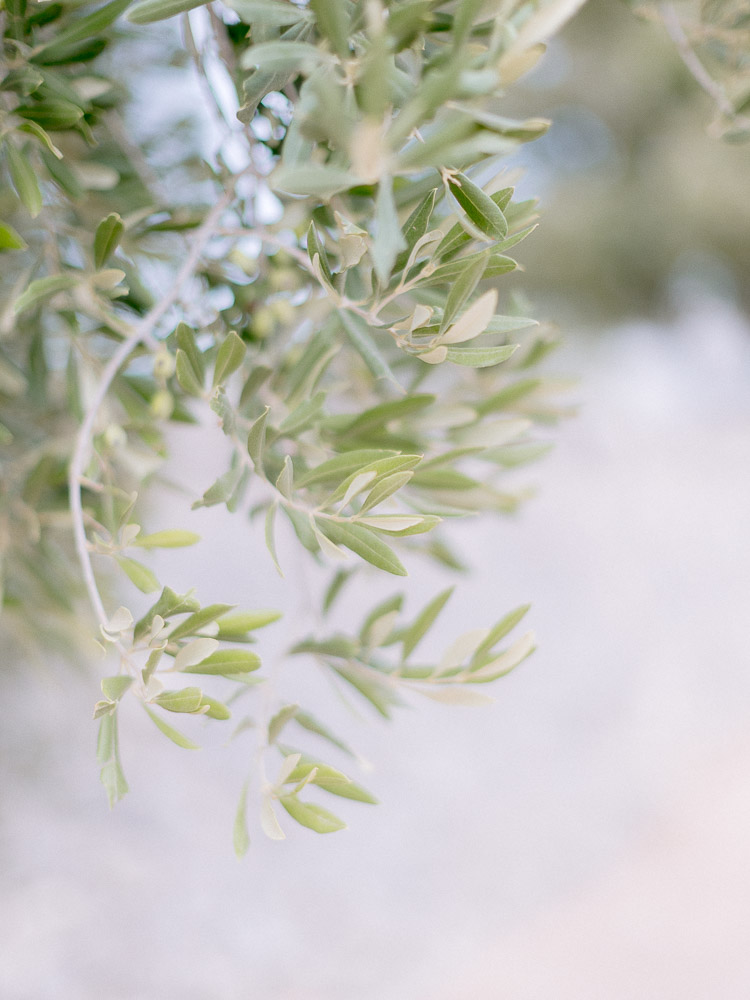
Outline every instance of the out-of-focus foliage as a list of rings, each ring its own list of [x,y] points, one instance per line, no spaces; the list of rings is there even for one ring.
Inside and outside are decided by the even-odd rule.
[[[325,608],[356,572],[404,575],[417,552],[451,568],[460,564],[445,526],[465,514],[513,511],[522,497],[507,485],[507,470],[537,458],[548,446],[536,429],[560,416],[554,385],[535,370],[556,339],[520,309],[512,290],[513,248],[536,228],[535,201],[518,197],[501,161],[548,129],[545,119],[506,116],[502,96],[543,54],[545,41],[580,4],[575,0],[524,4],[477,0],[348,3],[341,0],[234,0],[221,8],[183,0],[111,0],[103,5],[4,0],[0,98],[2,305],[0,313],[0,431],[3,446],[0,504],[4,626],[24,650],[70,642],[85,591],[111,665],[95,707],[102,781],[112,803],[127,791],[118,736],[119,705],[134,697],[163,735],[184,749],[196,748],[196,730],[172,722],[202,715],[227,728],[235,700],[258,689],[266,694],[235,731],[257,737],[253,784],[266,834],[281,837],[276,807],[318,833],[341,829],[342,821],[302,793],[306,787],[369,803],[373,796],[316,755],[279,742],[292,730],[346,753],[345,743],[298,705],[277,704],[254,633],[277,620],[275,611],[237,611],[231,603],[202,604],[196,591],[177,593],[155,577],[148,552],[197,543],[189,524],[150,524],[142,493],[167,453],[169,424],[212,416],[232,459],[216,482],[205,482],[196,466],[194,507],[219,506],[265,527],[265,575],[277,573],[276,520],[288,520],[308,558],[332,568]],[[445,592],[413,619],[402,620],[400,594],[375,607],[352,635],[294,636],[292,654],[316,658],[335,682],[355,689],[381,715],[412,689],[442,701],[477,702],[476,686],[505,675],[534,649],[530,633],[497,649],[526,608],[460,636],[438,664],[414,659],[414,651],[448,598]],[[188,89],[198,79],[216,138],[208,156]],[[237,851],[248,847],[246,785],[234,831]],[[117,575],[123,606],[102,595],[105,577]],[[273,776],[266,769],[273,749],[283,758]],[[181,37],[160,23],[179,14]]]
[[[544,238],[525,243],[520,258],[526,268],[521,277],[524,289],[558,314],[600,325],[623,315],[656,312],[677,304],[686,287],[707,287],[717,293],[730,295],[750,309],[750,203],[746,195],[750,166],[750,144],[717,140],[712,125],[717,106],[686,67],[664,24],[634,17],[630,8],[613,0],[590,0],[563,35],[551,45],[546,59],[511,97],[553,120],[549,133],[521,156],[538,182],[544,213]],[[750,46],[746,31],[731,34],[737,45],[737,60],[746,62]],[[704,45],[695,50],[721,81],[721,63],[709,59]],[[682,15],[685,4],[674,5]]]
[[[638,15],[662,25],[675,45],[683,62],[696,81],[716,103],[716,117],[711,128],[712,133],[733,142],[744,142],[750,139],[750,8],[744,0],[679,0],[673,3],[668,2],[637,4],[635,8]]]

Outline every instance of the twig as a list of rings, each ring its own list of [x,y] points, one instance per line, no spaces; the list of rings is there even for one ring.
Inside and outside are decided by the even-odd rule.
[[[207,103],[214,108],[221,123],[221,127],[225,130],[227,136],[235,134],[241,131],[240,122],[229,119],[211,80],[205,64],[205,60],[196,43],[188,13],[184,13],[182,20],[185,44],[195,68],[198,78],[199,85],[202,89]]]
[[[722,86],[708,73],[692,47],[683,27],[676,10],[671,3],[660,3],[659,10],[662,20],[667,32],[674,43],[683,62],[694,78],[707,94],[712,97],[718,108],[723,114],[731,118],[735,118],[735,110],[728,98]]]
[[[235,52],[230,42],[226,32],[226,26],[224,22],[216,13],[212,4],[208,4],[207,9],[212,28],[212,32],[220,58],[230,74],[234,84],[237,67],[237,61]]]
[[[217,235],[236,238],[252,238],[276,247],[286,252],[299,263],[301,267],[314,276],[311,263],[307,254],[298,247],[291,245],[283,239],[283,237],[262,227],[252,225],[247,227],[225,227],[217,231]]]
[[[95,393],[79,429],[69,467],[68,484],[75,546],[90,602],[100,624],[106,625],[108,620],[94,574],[85,531],[81,491],[82,479],[92,448],[94,427],[97,416],[112,383],[121,367],[135,348],[152,337],[153,332],[166,313],[177,300],[185,284],[194,274],[205,246],[217,229],[221,216],[233,199],[238,176],[230,181],[223,195],[209,213],[197,231],[190,251],[167,293],[132,330],[128,337],[122,341],[104,369]]]

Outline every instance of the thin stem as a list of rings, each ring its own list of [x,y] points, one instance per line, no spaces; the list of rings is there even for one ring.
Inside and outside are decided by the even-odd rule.
[[[207,103],[213,107],[220,122],[227,135],[237,134],[241,130],[240,123],[229,119],[220,101],[213,84],[207,71],[204,58],[196,43],[188,13],[185,13],[182,18],[184,37],[186,46],[197,73],[199,85],[203,90]]]
[[[274,494],[274,498],[279,504],[312,518],[319,518],[340,523],[350,523],[356,519],[356,515],[349,516],[327,512],[320,506],[311,507],[289,498],[266,476],[264,471],[258,470],[247,452],[247,448],[237,434],[233,434],[229,436],[235,448],[240,462],[249,470],[260,477]]]
[[[184,286],[195,273],[205,246],[215,233],[222,215],[232,200],[238,176],[229,182],[225,192],[209,213],[197,231],[190,251],[167,293],[133,328],[129,335],[122,341],[104,369],[95,393],[79,429],[69,467],[68,485],[75,546],[89,598],[99,623],[105,626],[108,620],[96,581],[87,542],[82,504],[81,481],[91,453],[96,418],[117,373],[135,348],[140,344],[149,341],[160,321],[179,297]]]
[[[135,328],[132,324],[108,312],[103,308],[98,308],[95,310],[91,309],[91,315],[96,317],[105,325],[126,339],[130,337]],[[146,346],[153,352],[158,351],[162,346],[159,340],[149,331],[144,333],[140,340]]]
[[[237,238],[252,238],[276,247],[286,252],[313,276],[312,265],[306,253],[298,247],[289,245],[281,236],[261,227],[251,226],[253,227],[225,227],[217,231],[219,235]]]
[[[676,47],[683,62],[694,78],[707,94],[712,97],[721,113],[728,117],[733,119],[737,118],[734,108],[721,84],[712,77],[705,68],[692,47],[683,27],[676,10],[671,3],[661,3],[658,8],[664,25]]]
[[[212,4],[209,4],[207,8],[208,14],[211,24],[212,32],[219,56],[231,77],[234,84],[237,74],[237,61],[234,50],[227,35],[225,22],[216,14]]]
[[[376,321],[376,325],[384,325],[379,319],[379,314],[384,308],[403,294],[405,294],[413,289],[424,275],[424,267],[422,271],[406,282],[406,269],[397,287],[390,293],[374,305],[371,314],[372,318]]]

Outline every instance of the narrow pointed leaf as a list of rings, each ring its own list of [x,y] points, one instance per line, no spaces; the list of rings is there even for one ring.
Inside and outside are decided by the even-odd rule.
[[[372,645],[368,637],[371,629],[374,624],[384,616],[400,612],[403,602],[403,594],[398,593],[377,604],[368,614],[363,623],[360,630],[359,635],[362,642]]]
[[[301,488],[332,479],[339,480],[342,476],[357,472],[375,460],[396,455],[396,451],[383,449],[360,449],[342,453],[322,463],[301,476],[297,481],[297,487]]]
[[[378,279],[384,287],[387,284],[399,253],[407,246],[400,227],[393,195],[393,190],[390,178],[383,178],[380,182],[376,199],[375,214],[376,233],[370,252]]]
[[[278,166],[270,178],[272,188],[290,194],[311,196],[325,200],[356,185],[359,179],[353,174],[336,167],[319,164],[309,164],[305,166]],[[317,60],[320,55],[319,50],[312,46],[304,46],[313,53]],[[291,43],[285,43],[283,49],[289,48]],[[262,45],[248,51],[251,53]]]
[[[402,473],[412,470],[419,464],[422,456],[404,454],[374,461],[355,473],[343,480],[326,501],[326,505],[332,505],[351,497],[376,482],[389,477],[395,473]]]
[[[112,213],[99,223],[94,237],[94,262],[97,269],[102,268],[118,245],[124,229],[124,225],[118,213]]]
[[[205,375],[205,364],[203,356],[197,345],[195,333],[186,323],[180,322],[176,329],[174,335],[177,347],[182,350],[187,357],[196,380],[202,387]]]
[[[484,333],[488,326],[495,312],[498,295],[496,289],[491,289],[482,295],[466,309],[459,319],[446,329],[439,339],[441,343],[449,345],[466,342]]]
[[[192,509],[224,503],[231,509],[230,505],[237,489],[241,486],[243,479],[243,468],[239,466],[231,468],[218,479],[206,490],[201,499],[193,503]]]
[[[133,683],[133,677],[123,674],[102,679],[101,684],[102,691],[106,698],[112,701],[119,701]]]
[[[173,629],[169,637],[171,641],[195,634],[208,624],[216,620],[229,611],[233,610],[234,605],[224,604],[213,604],[198,610]]]
[[[263,831],[270,839],[277,840],[285,840],[285,835],[279,823],[273,808],[272,800],[269,794],[265,794],[262,799],[260,814],[260,820]]]
[[[286,778],[286,783],[299,782],[306,778],[314,771],[315,773],[309,782],[331,793],[340,797],[371,804],[377,804],[377,799],[369,792],[342,772],[333,767],[305,754],[295,754],[297,761],[294,768]],[[290,748],[281,748],[286,752]]]
[[[228,0],[227,5],[237,13],[246,24],[255,25],[262,25],[266,27],[281,27],[301,21],[311,21],[310,11],[306,8],[278,0]]]
[[[191,546],[200,541],[200,536],[193,532],[175,529],[161,531],[136,537],[132,544],[142,548],[173,548]]]
[[[420,279],[420,287],[429,287],[436,285],[451,284],[457,280],[464,271],[470,258],[477,258],[481,256],[485,261],[485,268],[482,278],[498,277],[514,270],[518,267],[517,262],[510,258],[501,254],[485,250],[476,254],[454,260],[438,267],[435,271]]]
[[[346,828],[346,824],[332,813],[316,804],[304,802],[293,795],[279,797],[279,801],[288,813],[297,823],[318,833],[332,833]]]
[[[407,484],[414,474],[410,469],[406,471],[395,473],[380,480],[369,493],[365,499],[360,509],[359,514],[361,515],[372,509],[391,496]]]
[[[217,640],[211,637],[200,637],[189,642],[181,648],[175,657],[174,664],[174,670],[179,671],[186,670],[205,659],[208,656],[217,651],[219,645]]]
[[[9,142],[5,142],[5,149],[8,166],[13,185],[22,203],[32,217],[36,217],[42,209],[42,197],[35,171],[24,152]]]
[[[250,838],[247,823],[247,804],[248,784],[247,780],[243,785],[233,825],[233,846],[237,857],[242,858],[248,851],[250,844]]]
[[[403,647],[403,659],[406,660],[411,654],[435,621],[453,592],[453,588],[449,588],[438,595],[423,609],[412,624],[405,631],[402,639]]]
[[[488,695],[469,689],[453,685],[427,686],[409,684],[410,689],[416,691],[421,695],[435,701],[449,705],[471,707],[488,705],[493,703],[495,699]]]
[[[314,224],[311,222],[307,235],[307,250],[311,263],[313,263],[316,255],[318,256],[322,273],[329,285],[333,286],[333,278],[327,254],[323,243],[318,234]]]
[[[401,537],[429,532],[441,522],[441,517],[434,515],[417,515],[396,514],[392,515],[370,515],[357,520],[358,522],[379,531],[396,536]]]
[[[132,0],[112,0],[95,11],[81,18],[76,19],[65,28],[54,35],[50,43],[42,47],[41,51],[49,58],[50,53],[55,50],[64,48],[97,35],[115,21],[129,6]]]
[[[222,649],[211,655],[199,663],[186,668],[183,672],[195,674],[222,675],[230,676],[235,674],[248,673],[257,670],[261,664],[260,658],[253,652],[244,650]]]
[[[96,756],[99,763],[103,764],[112,759],[115,754],[117,745],[117,717],[113,714],[108,714],[103,716],[100,720],[97,738]]]
[[[471,238],[458,221],[451,228],[441,241],[436,251],[436,256],[440,258],[447,258],[457,253],[459,249],[469,243]],[[514,188],[508,187],[497,192],[490,196],[493,202],[505,213],[514,192]]]
[[[446,360],[452,363],[468,367],[479,368],[490,367],[508,360],[517,349],[519,345],[505,345],[496,347],[490,347],[448,348]]]
[[[187,355],[182,349],[177,349],[175,361],[176,367],[176,377],[179,384],[188,394],[200,398],[203,394],[203,388]]]
[[[506,237],[508,230],[508,225],[504,214],[495,201],[464,174],[460,173],[453,175],[449,175],[447,179],[447,185],[451,193],[464,210],[470,221],[490,239],[501,240]]]
[[[176,593],[168,587],[164,587],[158,600],[136,624],[134,631],[135,640],[139,641],[148,633],[156,616],[167,619],[179,614],[191,613],[200,609],[199,603],[190,593],[182,595]]]
[[[342,309],[338,314],[342,325],[352,344],[359,354],[374,377],[378,379],[385,379],[399,386],[397,380],[375,339],[377,335],[372,332],[365,321],[360,317],[348,310]]]
[[[135,560],[125,557],[117,556],[116,560],[120,566],[135,586],[144,593],[150,593],[159,589],[160,585],[156,577],[152,571],[140,563]]]
[[[320,32],[330,43],[333,50],[341,59],[349,59],[349,41],[350,31],[348,9],[347,5],[339,0],[310,0],[310,6],[314,13],[317,25]]]
[[[452,285],[447,298],[440,330],[441,335],[447,329],[463,306],[469,299],[483,275],[488,261],[488,254],[481,254],[474,258],[465,258],[465,268]],[[497,295],[495,290],[495,302]]]
[[[14,314],[19,314],[44,299],[61,291],[67,290],[77,284],[78,278],[72,274],[59,274],[50,276],[33,281],[16,301],[14,305]]]
[[[536,640],[533,632],[528,632],[520,638],[507,649],[470,673],[465,679],[471,683],[492,681],[508,674],[513,670],[536,649]]]
[[[222,616],[218,622],[218,637],[223,639],[243,635],[249,632],[262,628],[275,622],[282,617],[282,612],[274,610],[256,610],[258,611],[238,612]]]
[[[292,704],[283,707],[272,717],[268,724],[268,742],[271,743],[275,742],[287,722],[294,718],[299,708],[298,704]]]
[[[266,433],[266,423],[270,408],[266,407],[262,414],[253,422],[248,435],[247,449],[256,471],[262,474],[263,468],[263,452],[265,447]]]
[[[17,232],[13,227],[6,223],[0,221],[0,251],[5,250],[23,250],[27,248],[27,243]]]
[[[295,436],[318,423],[323,414],[323,408],[326,396],[324,392],[318,392],[310,399],[302,403],[291,412],[281,423],[278,429],[280,435],[291,437]]]
[[[217,699],[204,693],[202,697],[199,709],[209,718],[222,721],[227,720],[231,718],[231,712],[225,704]]]
[[[160,731],[178,746],[184,749],[189,749],[196,750],[201,748],[169,724],[156,713],[144,705],[145,711]]]
[[[135,4],[128,14],[128,20],[135,24],[144,25],[163,20],[194,9],[205,4],[209,0],[143,0]]]
[[[331,62],[331,57],[314,45],[299,41],[269,41],[253,45],[244,51],[240,63],[243,68],[248,69],[256,67],[262,70],[269,70],[282,72],[310,72],[322,63]]]
[[[322,518],[316,518],[318,527],[333,543],[348,548],[363,559],[380,569],[398,576],[404,576],[408,573],[395,554],[378,536],[368,529],[354,524],[329,520]]]
[[[202,693],[198,687],[188,687],[177,691],[166,691],[154,697],[153,702],[165,710],[176,713],[194,713],[198,711],[201,705]]]
[[[278,504],[272,503],[267,510],[265,520],[265,539],[266,545],[275,567],[281,577],[283,577],[283,573],[279,564],[276,552],[275,537],[274,530],[276,513],[278,509]]]
[[[405,223],[402,230],[405,247],[399,254],[396,260],[394,269],[398,271],[406,265],[411,250],[423,236],[427,233],[431,216],[434,209],[437,193],[437,189],[433,188],[425,197],[414,210]]]
[[[233,329],[224,340],[218,352],[213,379],[214,388],[228,379],[241,365],[244,359],[246,351],[246,345]]]
[[[391,687],[388,686],[385,680],[381,681],[373,676],[369,676],[362,672],[350,669],[346,666],[335,665],[331,668],[344,680],[353,687],[386,719],[390,718],[390,710],[392,706],[402,703]]]
[[[412,417],[417,413],[430,407],[436,400],[435,396],[427,394],[414,394],[401,399],[381,403],[357,415],[345,429],[347,435],[367,436],[376,428],[380,428],[394,421]]]
[[[79,124],[84,115],[84,111],[79,105],[67,100],[48,99],[41,103],[31,104],[18,106],[15,110],[16,114],[38,124],[44,129],[61,130],[72,128]]]
[[[120,762],[116,757],[106,763],[102,768],[100,772],[100,779],[106,791],[110,807],[111,808],[126,795],[129,790]]]
[[[278,491],[288,500],[292,498],[294,475],[292,461],[289,455],[286,454],[283,465],[275,484]]]
[[[330,729],[309,713],[302,711],[298,709],[294,716],[294,721],[307,731],[311,732],[323,738],[349,756],[354,756],[354,753],[348,745],[334,734],[332,733]]]

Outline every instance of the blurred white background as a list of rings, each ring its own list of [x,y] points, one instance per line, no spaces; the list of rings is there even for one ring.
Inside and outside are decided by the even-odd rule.
[[[132,793],[110,814],[97,779],[91,711],[99,682],[89,671],[30,666],[25,677],[0,674],[4,709],[0,737],[4,791],[0,816],[0,995],[6,1000],[248,1000],[746,1000],[750,993],[750,782],[748,611],[750,552],[749,330],[728,305],[703,298],[669,328],[631,323],[597,340],[571,342],[557,360],[557,370],[581,375],[579,416],[556,430],[557,450],[524,475],[541,489],[515,520],[466,522],[457,530],[476,572],[458,586],[441,629],[443,639],[529,599],[540,650],[496,688],[497,704],[479,709],[440,706],[423,699],[389,723],[352,716],[302,663],[285,667],[280,678],[315,712],[343,730],[375,767],[361,778],[382,800],[377,808],[342,802],[349,830],[323,838],[286,822],[287,842],[267,842],[253,817],[252,848],[242,863],[231,852],[231,827],[238,791],[250,767],[250,743],[186,752],[171,745],[137,712],[123,719],[123,757]],[[266,590],[267,557],[259,538],[212,509],[198,516],[207,543],[170,557],[170,583],[191,585],[200,559],[202,599],[243,595],[250,607],[279,605],[283,587]],[[216,456],[196,450],[196,431],[186,430],[176,445],[183,480],[209,483]],[[410,608],[415,609],[445,582],[416,565]],[[163,499],[171,523],[188,523],[189,497],[171,493]],[[361,615],[374,596],[366,586],[343,599],[340,613]],[[262,652],[289,639],[283,624],[266,630]],[[299,592],[287,609],[296,628],[305,595]],[[232,579],[214,569],[231,561]]]

